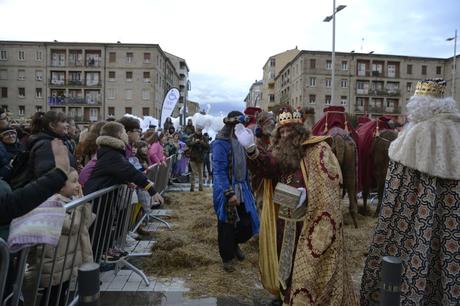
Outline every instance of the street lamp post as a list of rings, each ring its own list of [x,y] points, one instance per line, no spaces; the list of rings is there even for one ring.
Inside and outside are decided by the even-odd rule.
[[[332,67],[331,68],[332,72],[331,81],[332,90],[331,91],[331,104],[334,105],[335,103],[335,14],[347,7],[344,5],[339,5],[336,9],[336,2],[337,1],[333,0],[333,13],[331,16],[327,16],[323,21],[326,22],[333,21],[333,25],[332,44],[332,58],[331,63]]]
[[[457,30],[455,30],[455,34],[454,37],[450,37],[445,40],[450,41],[454,40],[454,55],[453,60],[452,77],[452,98],[456,99],[455,98],[455,89],[456,79],[455,81],[456,75],[456,54],[457,36]]]

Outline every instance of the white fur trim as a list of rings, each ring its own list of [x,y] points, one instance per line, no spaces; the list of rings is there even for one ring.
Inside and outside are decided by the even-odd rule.
[[[436,177],[447,179],[460,180],[460,114],[457,112],[448,112],[433,114],[433,111],[430,117],[427,105],[431,105],[431,102],[419,108],[414,117],[412,117],[414,121],[409,123],[407,127],[399,134],[397,139],[392,142],[389,149],[389,157],[393,160],[401,163],[406,166]],[[442,107],[445,111],[451,107],[448,102],[446,108]],[[422,117],[430,118],[422,121]]]
[[[104,145],[109,146],[116,149],[120,150],[124,150],[125,148],[125,143],[121,140],[117,138],[110,136],[98,136],[96,140],[96,144],[100,146],[100,145]]]

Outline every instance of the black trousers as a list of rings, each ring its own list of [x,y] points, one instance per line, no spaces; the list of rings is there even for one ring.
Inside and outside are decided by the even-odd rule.
[[[219,252],[223,262],[231,261],[235,256],[235,251],[239,243],[243,243],[247,241],[252,237],[252,233],[251,220],[249,215],[245,210],[243,202],[237,208],[238,213],[240,221],[234,224],[218,221],[218,240]]]

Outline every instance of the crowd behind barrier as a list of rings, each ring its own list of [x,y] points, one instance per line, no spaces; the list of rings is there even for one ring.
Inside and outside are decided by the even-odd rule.
[[[56,247],[44,244],[25,246],[15,253],[12,253],[6,242],[0,238],[0,306],[34,305],[77,305],[79,291],[76,279],[78,268],[84,264],[93,261],[102,265],[109,263],[115,263],[115,274],[124,266],[132,270],[142,278],[147,286],[150,282],[143,271],[126,260],[130,257],[151,255],[151,253],[131,253],[125,251],[127,237],[129,232],[135,231],[141,222],[148,221],[145,217],[151,212],[144,207],[141,217],[135,215],[138,211],[133,207],[138,204],[132,200],[134,189],[124,185],[119,185],[106,188],[70,202],[64,206],[68,220],[68,231],[62,230],[59,242]],[[155,182],[155,189],[162,194],[167,188],[175,155],[166,159],[166,166],[155,165],[146,170],[147,176]],[[109,257],[114,249],[122,253],[122,257],[114,259]],[[90,250],[91,258],[84,258],[83,252],[85,248]],[[84,235],[89,236],[89,245],[82,245]],[[142,220],[136,224],[137,219]]]

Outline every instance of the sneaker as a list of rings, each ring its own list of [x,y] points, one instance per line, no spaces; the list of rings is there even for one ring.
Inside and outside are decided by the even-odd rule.
[[[235,250],[235,256],[239,261],[243,261],[245,259],[245,255],[244,254],[239,247],[238,245]]]
[[[224,271],[228,272],[230,273],[235,271],[235,268],[232,261],[230,260],[231,261],[223,262],[223,267]]]

